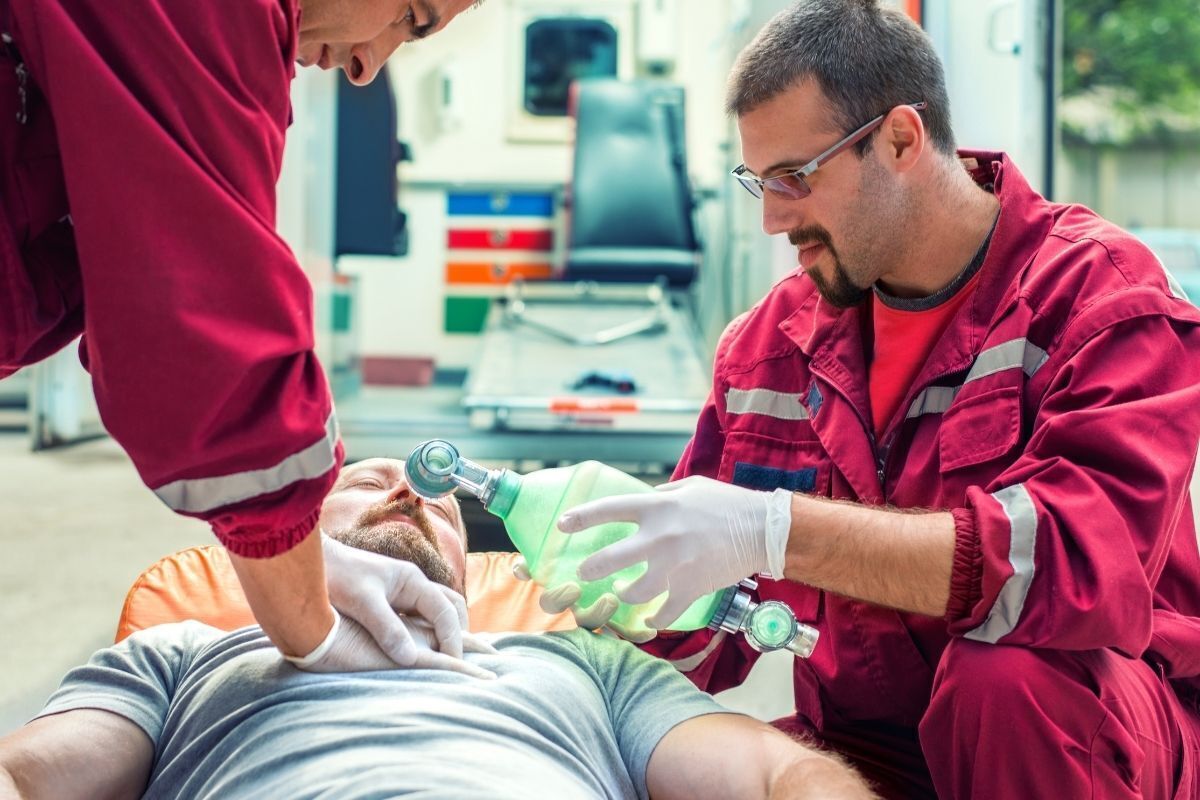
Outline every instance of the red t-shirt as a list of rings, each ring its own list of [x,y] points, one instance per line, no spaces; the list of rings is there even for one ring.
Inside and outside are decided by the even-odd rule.
[[[975,289],[981,273],[977,271],[961,288],[945,301],[932,307],[918,310],[904,310],[887,305],[878,294],[872,294],[871,309],[873,336],[869,361],[869,393],[873,426],[876,437],[880,437],[895,414],[932,349],[955,314]]]

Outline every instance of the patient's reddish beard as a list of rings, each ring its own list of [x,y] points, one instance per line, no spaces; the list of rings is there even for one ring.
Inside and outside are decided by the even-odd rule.
[[[349,529],[329,533],[331,537],[349,546],[392,558],[413,563],[431,580],[461,593],[464,587],[460,585],[444,556],[428,515],[422,505],[410,499],[406,499],[374,506],[363,513]],[[393,518],[400,514],[411,519],[415,524]]]

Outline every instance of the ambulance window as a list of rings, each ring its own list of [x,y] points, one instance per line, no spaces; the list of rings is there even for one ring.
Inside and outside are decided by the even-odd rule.
[[[568,19],[542,19],[531,23],[526,29],[525,52],[524,106],[529,113],[539,116],[565,116],[568,112],[569,87],[573,80],[588,77],[611,77],[616,75],[617,61],[617,33],[613,26],[604,20]]]

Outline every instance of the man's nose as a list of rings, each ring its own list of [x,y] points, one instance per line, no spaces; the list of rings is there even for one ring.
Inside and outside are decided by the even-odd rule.
[[[387,60],[404,41],[406,35],[397,29],[390,28],[370,41],[353,45],[343,68],[350,82],[361,87],[372,82]]]
[[[399,479],[389,492],[387,499],[388,503],[407,502],[414,503],[418,508],[423,507],[425,501],[424,498],[412,491],[405,479]]]
[[[370,42],[366,43],[353,45],[343,67],[344,72],[351,83],[358,86],[365,86],[372,82],[378,73],[383,61],[376,61],[372,52]]]
[[[781,197],[769,190],[765,190],[762,200],[762,226],[765,233],[771,235],[783,233],[801,226],[798,205],[800,201]]]

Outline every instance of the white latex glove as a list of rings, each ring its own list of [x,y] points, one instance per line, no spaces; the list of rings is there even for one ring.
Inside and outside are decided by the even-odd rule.
[[[539,605],[548,614],[556,614],[570,610],[580,628],[591,630],[603,629],[629,641],[642,644],[655,638],[657,632],[653,630],[645,631],[628,630],[610,620],[621,602],[614,593],[604,593],[590,606],[584,607],[577,604],[583,590],[581,583],[570,581],[544,590],[539,598]],[[524,558],[518,558],[514,564],[513,574],[519,581],[533,580]]]
[[[305,671],[324,673],[384,670],[396,669],[399,665],[387,656],[368,632],[352,619],[343,616],[334,608],[335,621],[332,628],[320,645],[305,657],[283,656],[292,664]],[[417,621],[401,620],[413,638],[415,650],[412,663],[406,666],[413,668],[446,669],[485,679],[495,679],[494,673],[465,661],[433,650],[434,637],[430,628]],[[495,652],[488,643],[468,633],[462,641],[467,652]]]
[[[563,533],[574,533],[603,523],[630,522],[639,524],[636,533],[591,555],[579,566],[579,577],[585,581],[596,580],[633,565],[646,561],[648,569],[640,578],[618,592],[621,601],[633,604],[645,603],[668,591],[668,599],[646,623],[657,630],[668,627],[698,598],[761,572],[777,578],[783,576],[784,557],[791,520],[791,493],[781,489],[771,492],[751,490],[703,477],[695,476],[661,486],[653,493],[614,496],[585,503],[564,513],[556,523]]]
[[[467,623],[466,605],[460,594],[429,579],[413,564],[344,545],[322,533],[322,544],[330,603],[341,615],[358,623],[373,640],[377,648],[397,666],[436,667],[470,672],[475,669],[461,660]],[[399,614],[427,623],[432,632],[432,645],[438,652],[430,652],[419,647],[409,628],[400,618]],[[342,671],[380,668],[376,666],[355,667],[347,661]],[[360,647],[364,664],[375,664]]]

